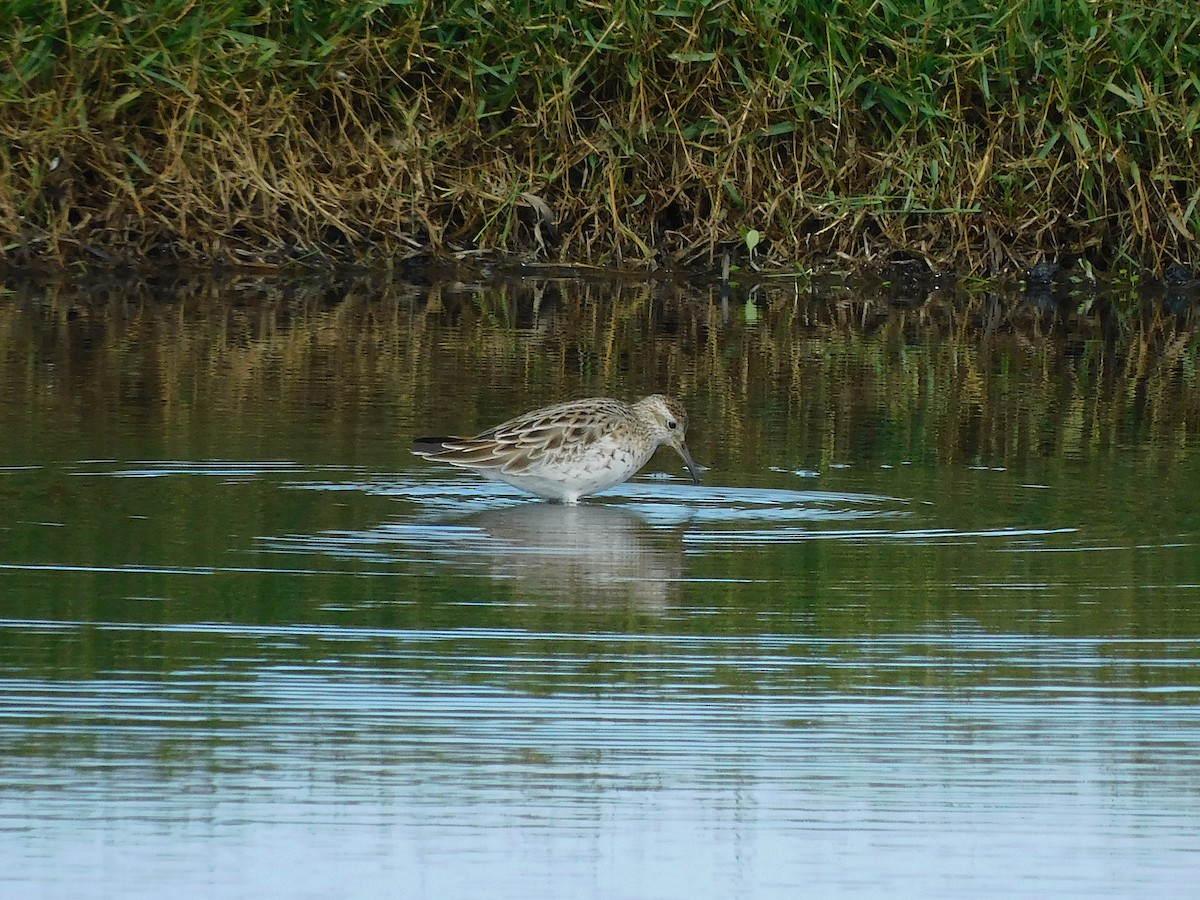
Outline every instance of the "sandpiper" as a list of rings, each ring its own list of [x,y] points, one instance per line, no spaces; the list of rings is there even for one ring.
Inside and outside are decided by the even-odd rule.
[[[694,482],[699,483],[700,467],[693,461],[685,443],[688,416],[680,403],[672,398],[656,393],[631,404],[608,398],[589,398],[552,405],[519,416],[472,437],[430,437],[417,439],[411,450],[422,457],[475,471],[488,479],[504,482],[548,500],[570,503],[628,480],[649,461],[659,445],[667,444],[681,456]]]

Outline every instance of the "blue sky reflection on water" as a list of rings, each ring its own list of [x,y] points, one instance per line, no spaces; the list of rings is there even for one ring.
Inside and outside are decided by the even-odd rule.
[[[410,631],[194,628],[197,642],[232,636],[245,672],[234,680],[218,666],[188,666],[167,680],[134,671],[75,686],[9,679],[3,740],[40,719],[33,768],[9,755],[0,770],[0,818],[10,836],[5,877],[13,889],[59,882],[62,872],[104,872],[107,887],[89,896],[146,896],[167,889],[229,897],[248,890],[319,895],[352,876],[365,896],[387,896],[400,885],[422,896],[467,896],[487,885],[495,896],[552,896],[561,892],[664,897],[781,894],[801,881],[825,895],[962,895],[1167,896],[1200,837],[1194,793],[1200,721],[1193,699],[1106,687],[1095,668],[1111,663],[1114,648],[1102,643],[977,634],[899,636],[880,644],[778,637],[758,642],[667,637],[649,645],[621,635],[534,640],[513,631]],[[284,652],[289,638],[299,647],[317,641],[327,657],[317,664],[257,661]],[[979,672],[964,661],[1010,670],[1007,676],[972,687],[954,686],[953,672]],[[1132,646],[1154,667],[1200,653],[1191,647]],[[896,686],[892,675],[916,663],[950,685]],[[739,691],[714,680],[724,665],[770,676]],[[853,687],[831,690],[820,675],[857,656]],[[379,650],[390,644],[400,665],[381,673]],[[603,653],[608,676],[598,680],[589,664]],[[322,861],[304,860],[314,846],[324,848]]]

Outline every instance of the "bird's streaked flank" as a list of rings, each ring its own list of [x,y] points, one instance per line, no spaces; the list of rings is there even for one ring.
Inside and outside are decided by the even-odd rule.
[[[631,404],[608,398],[591,398],[565,402],[523,414],[473,437],[430,437],[417,439],[411,451],[428,459],[472,470],[491,480],[501,481],[551,501],[574,503],[582,497],[602,491],[628,480],[647,463],[659,446],[666,444],[681,456],[694,482],[698,484],[700,469],[686,448],[687,415],[680,402],[657,393]]]

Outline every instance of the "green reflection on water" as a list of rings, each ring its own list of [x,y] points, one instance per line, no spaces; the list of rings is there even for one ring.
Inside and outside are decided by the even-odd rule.
[[[962,619],[993,629],[1091,635],[1167,636],[1197,633],[1200,399],[1195,322],[1146,306],[1138,313],[1042,314],[1008,294],[932,295],[918,308],[899,308],[840,289],[805,294],[786,287],[757,295],[762,314],[750,325],[709,293],[659,285],[557,281],[421,287],[356,280],[341,284],[24,285],[0,306],[0,419],[8,467],[0,479],[2,564],[100,568],[113,571],[4,570],[7,615],[94,621],[315,622],[387,627],[627,628],[752,634],[765,629],[836,636],[918,631]],[[842,537],[837,522],[717,521],[695,525],[704,541],[685,542],[686,522],[667,528],[634,515],[623,551],[653,573],[589,602],[586,580],[555,586],[555,571],[496,572],[496,553],[469,553],[471,565],[422,566],[417,550],[382,536],[382,556],[367,558],[302,544],[279,554],[276,538],[362,532],[428,514],[419,499],[388,497],[387,487],[431,474],[404,451],[417,431],[473,431],[532,405],[593,393],[634,397],[658,389],[678,393],[692,412],[690,443],[731,509],[738,489],[878,496],[882,518]],[[993,535],[1006,529],[1048,530],[1035,537]],[[320,481],[347,491],[297,490]],[[662,456],[649,468],[674,471]],[[680,615],[703,605],[710,615]]]
[[[1076,883],[1085,896],[1147,896],[1186,868],[1195,830],[1196,692],[1200,687],[1200,402],[1194,317],[1166,315],[1152,303],[1043,313],[1011,295],[937,296],[904,308],[848,291],[763,290],[753,325],[711,293],[666,285],[555,282],[418,287],[352,280],[340,285],[25,285],[0,302],[0,755],[3,885],[22,896],[47,884],[112,887],[113,864],[78,852],[84,846],[125,849],[139,861],[115,890],[155,897],[202,885],[205,896],[242,896],[264,860],[301,853],[303,877],[384,887],[411,882],[406,840],[429,871],[463,871],[520,896],[637,893],[645,847],[693,869],[698,821],[718,848],[810,846],[829,873],[786,850],[745,854],[743,894],[786,881],[842,897],[844,886],[913,884],[952,848],[997,896],[1042,895]],[[693,487],[663,453],[642,478],[573,509],[541,504],[413,458],[405,448],[417,432],[474,431],[534,405],[590,393],[635,396],[665,389],[681,396],[691,412],[690,448],[711,470]],[[570,841],[588,873],[598,852],[627,880],[606,891],[558,866]],[[534,822],[552,848],[514,858],[510,838]],[[530,891],[528,858],[547,863],[546,891]],[[177,861],[171,872],[140,865],[155,858]],[[880,859],[903,857],[903,876]]]

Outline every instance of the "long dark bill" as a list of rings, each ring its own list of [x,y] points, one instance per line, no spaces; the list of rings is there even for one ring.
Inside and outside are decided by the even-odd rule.
[[[700,484],[700,473],[702,469],[693,459],[685,444],[681,443],[673,445],[683,460],[690,474],[694,484]]]

